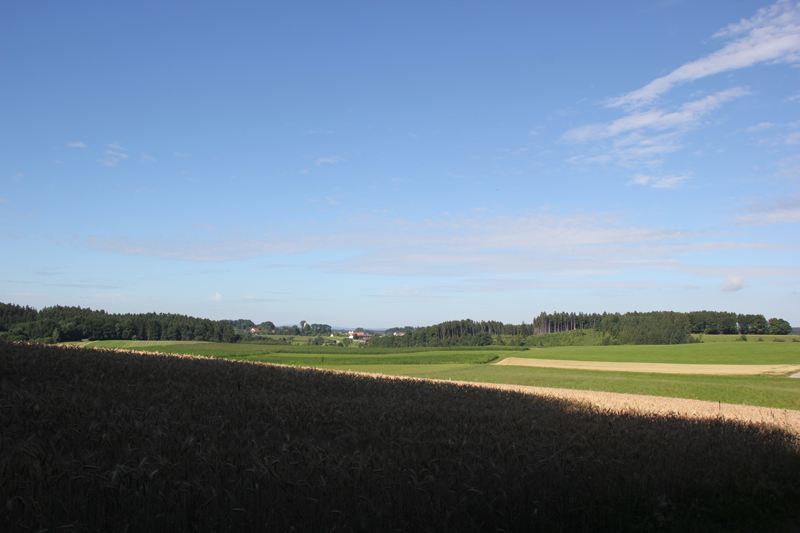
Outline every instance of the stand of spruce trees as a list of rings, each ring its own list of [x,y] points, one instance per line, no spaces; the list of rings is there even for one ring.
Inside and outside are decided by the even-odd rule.
[[[430,326],[414,328],[393,328],[387,336],[375,337],[368,343],[373,347],[460,346],[477,346],[494,344],[525,345],[534,336],[580,330],[590,330],[603,333],[609,344],[681,344],[694,342],[693,334],[761,334],[786,335],[792,332],[791,325],[783,319],[773,318],[768,321],[763,315],[740,314],[725,312],[701,311],[685,313],[663,311],[642,313],[542,313],[530,324],[506,324],[496,321],[476,321],[470,320],[450,321]]]
[[[0,340],[40,342],[54,342],[77,341],[85,339],[98,340],[176,340],[193,341],[236,342],[239,338],[230,322],[197,318],[175,314],[156,313],[138,314],[109,314],[102,310],[92,310],[88,308],[57,306],[37,310],[32,307],[0,303]]]

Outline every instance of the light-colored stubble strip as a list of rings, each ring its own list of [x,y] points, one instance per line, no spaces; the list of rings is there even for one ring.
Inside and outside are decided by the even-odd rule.
[[[729,375],[783,375],[800,370],[800,365],[725,365],[691,364],[648,363],[626,362],[605,362],[562,360],[534,359],[509,357],[500,361],[495,365],[526,366],[549,368],[591,370],[626,372],[682,374]]]

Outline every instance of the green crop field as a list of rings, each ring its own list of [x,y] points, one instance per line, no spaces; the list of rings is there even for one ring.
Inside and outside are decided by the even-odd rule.
[[[354,367],[369,365],[397,366],[401,365],[460,364],[485,364],[498,359],[498,354],[487,351],[473,351],[469,352],[453,351],[432,351],[394,354],[390,353],[377,355],[373,354],[341,353],[332,349],[332,353],[325,354],[283,353],[277,353],[248,356],[231,356],[230,359],[309,367],[330,368],[343,366]]]
[[[86,344],[95,347],[196,355],[279,364],[434,379],[474,382],[500,383],[661,396],[800,410],[800,380],[781,376],[732,376],[688,375],[498,366],[490,364],[505,357],[563,360],[695,364],[800,364],[800,343],[763,341],[733,342],[739,336],[705,336],[704,340],[714,337],[715,341],[696,344],[657,346],[580,346],[537,348],[485,347],[440,349],[424,348],[384,349],[301,346],[287,346],[156,341],[104,341]]]

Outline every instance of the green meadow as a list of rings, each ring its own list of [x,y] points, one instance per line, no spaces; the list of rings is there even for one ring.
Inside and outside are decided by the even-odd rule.
[[[505,357],[590,361],[673,363],[688,364],[800,364],[800,342],[791,342],[795,337],[783,337],[784,342],[763,341],[734,341],[739,336],[714,336],[714,342],[707,342],[711,336],[705,336],[704,343],[660,346],[578,346],[535,348],[490,347],[437,349],[429,348],[385,349],[261,345],[158,341],[102,341],[83,344],[95,347],[196,355],[209,357],[390,375],[471,382],[498,383],[650,395],[800,410],[800,380],[782,376],[737,376],[689,375],[498,366],[491,364]]]

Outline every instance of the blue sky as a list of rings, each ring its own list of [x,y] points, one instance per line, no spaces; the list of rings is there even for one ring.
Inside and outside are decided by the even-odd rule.
[[[369,327],[416,326],[463,318],[529,323],[540,311],[611,312],[703,309],[761,314],[800,323],[800,2],[710,1],[629,2],[2,2],[0,8],[0,301],[36,306],[78,305],[115,312],[171,312],[216,319],[235,318]]]

